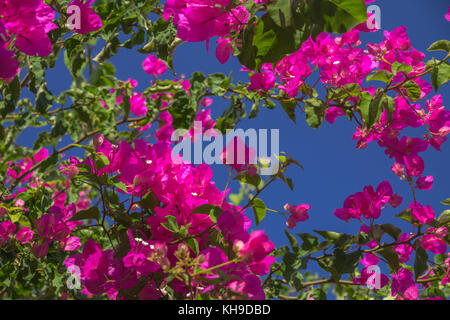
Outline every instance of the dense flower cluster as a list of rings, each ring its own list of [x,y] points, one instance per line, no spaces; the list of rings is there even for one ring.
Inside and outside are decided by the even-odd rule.
[[[233,53],[231,42],[231,38],[227,38],[232,30],[241,31],[248,18],[249,14],[245,7],[239,5],[229,11],[226,10],[230,5],[230,0],[210,0],[206,1],[202,0],[170,0],[165,2],[164,11],[164,18],[168,20],[173,17],[173,24],[177,26],[177,36],[181,39],[188,42],[199,42],[206,41],[207,49],[209,48],[209,42],[210,38],[217,36],[222,38],[217,40],[218,44],[216,51],[216,55],[218,59],[222,64],[226,62]],[[262,3],[261,1],[256,3]]]
[[[363,191],[352,195],[347,198],[344,203],[344,208],[335,210],[334,214],[339,218],[345,221],[347,221],[352,218],[360,220],[363,217],[367,219],[378,219],[381,215],[381,209],[388,204],[395,208],[401,204],[402,198],[395,194],[393,194],[392,187],[388,181],[384,181],[378,185],[376,190],[371,186],[366,186]]]
[[[80,192],[78,202],[66,205],[67,193],[62,191],[56,190],[53,194],[53,203],[46,213],[34,221],[34,231],[29,227],[21,226],[17,231],[17,225],[8,220],[4,221],[0,224],[0,247],[5,245],[6,240],[12,239],[16,230],[15,240],[22,245],[29,245],[33,253],[36,258],[41,258],[47,255],[50,246],[53,242],[64,251],[74,251],[81,247],[80,239],[70,235],[75,227],[82,223],[78,221],[69,221],[74,215],[78,211],[87,209],[90,205],[91,201],[84,192]],[[45,160],[48,156],[48,150],[42,149],[35,154],[33,158],[27,158],[22,160],[18,163],[9,162],[8,180],[14,180],[23,175],[23,181],[29,181],[29,187],[32,188],[46,187],[54,189],[56,184],[49,184],[36,177],[34,172],[29,172],[33,165]],[[26,212],[29,209],[24,206],[23,194],[29,189],[25,188],[19,188],[16,192],[5,198],[8,200],[13,200],[15,206]],[[6,213],[2,207],[0,210],[0,217]]]
[[[8,49],[9,44],[12,39],[12,35],[16,37],[13,46],[23,53],[32,56],[36,55],[43,56],[48,56],[52,51],[52,46],[47,33],[58,27],[52,21],[55,16],[54,12],[51,7],[47,5],[41,0],[28,1],[6,0],[0,2],[0,33],[2,36],[0,40],[0,79],[10,81],[19,71],[19,64],[14,57],[14,51]]]
[[[93,147],[83,160],[72,157],[58,168],[68,179],[58,191],[56,182],[44,182],[34,170],[49,157],[49,151],[43,147],[30,158],[7,162],[5,185],[13,186],[11,194],[2,194],[0,205],[0,249],[12,245],[27,248],[40,262],[55,249],[66,253],[64,264],[80,280],[83,294],[90,297],[105,294],[112,299],[127,299],[128,291],[141,299],[158,299],[163,297],[192,298],[193,293],[220,299],[235,298],[265,299],[260,276],[267,275],[275,261],[273,244],[263,230],[251,231],[252,221],[244,214],[251,201],[243,207],[226,202],[229,190],[220,191],[214,183],[212,169],[206,164],[194,165],[173,154],[174,119],[168,110],[173,102],[175,89],[154,94],[137,91],[138,81],[129,78],[108,91],[113,97],[112,103],[98,99],[104,108],[115,112],[117,106],[126,102],[131,113],[143,120],[156,101],[160,102],[153,123],[135,126],[142,132],[153,129],[146,137],[153,140],[135,139],[121,140],[117,146],[100,134],[89,133],[83,141],[93,136]],[[444,109],[442,95],[429,96],[433,87],[421,76],[425,71],[424,54],[413,48],[404,27],[385,32],[382,43],[369,43],[366,50],[361,47],[360,32],[372,32],[365,23],[360,25],[338,36],[322,33],[305,41],[297,51],[285,57],[276,64],[264,63],[258,71],[242,69],[251,73],[247,90],[255,96],[269,98],[273,90],[279,90],[282,96],[304,102],[298,95],[309,77],[317,70],[320,82],[328,89],[338,89],[350,84],[357,84],[363,93],[374,99],[379,91],[365,83],[369,74],[381,72],[393,75],[384,92],[393,92],[394,111],[384,110],[372,126],[366,124],[358,105],[363,97],[358,93],[348,98],[353,105],[344,105],[327,98],[323,106],[324,117],[331,125],[348,111],[360,114],[361,120],[353,136],[361,150],[374,140],[394,162],[391,171],[411,186],[414,199],[404,213],[418,232],[405,233],[395,229],[388,233],[397,241],[386,245],[376,235],[381,225],[373,225],[387,206],[398,208],[404,199],[395,193],[387,180],[375,187],[369,185],[346,198],[342,207],[333,211],[336,217],[347,222],[352,218],[361,222],[359,237],[369,239],[365,244],[356,244],[362,270],[352,277],[353,284],[367,285],[376,291],[390,284],[391,295],[397,299],[418,299],[421,285],[425,288],[434,271],[427,270],[415,275],[405,266],[419,249],[446,258],[440,265],[444,276],[438,279],[443,286],[450,282],[450,256],[447,252],[448,226],[436,225],[436,214],[430,205],[423,205],[417,199],[416,190],[431,190],[435,177],[424,174],[425,164],[421,154],[431,146],[439,151],[450,131],[450,111]],[[47,57],[53,52],[48,33],[56,28],[54,10],[42,0],[0,0],[0,79],[9,82],[20,72],[20,55]],[[172,19],[180,39],[190,42],[206,41],[208,48],[211,37],[217,37],[216,57],[223,65],[233,54],[233,33],[242,31],[249,18],[248,9],[229,0],[167,0],[162,14],[166,21]],[[248,178],[257,174],[256,152],[236,136],[221,152],[220,158],[229,168],[230,174]],[[51,191],[51,204],[29,221],[11,219],[15,210],[27,215],[26,195],[43,187]],[[70,29],[82,35],[102,29],[102,21],[91,7],[93,1],[74,0],[67,5],[80,7],[81,26],[72,25]],[[97,205],[91,208],[92,195],[77,189],[77,199],[70,198],[68,191],[81,176],[91,178],[99,189],[103,210]],[[196,124],[184,135],[193,141],[216,125],[209,109],[199,109],[195,116]],[[286,228],[291,229],[309,218],[310,204],[291,205],[285,204]],[[399,257],[391,278],[383,274],[372,277],[381,260],[376,252],[385,246]],[[149,54],[141,64],[145,72],[154,77],[152,85],[167,71],[167,63]],[[103,241],[94,237],[82,242],[77,232],[80,228],[101,227],[109,237]],[[89,209],[98,209],[97,225],[88,225],[73,217]],[[119,249],[115,246],[103,224],[104,220],[114,220],[113,232],[123,232]],[[191,82],[182,78],[173,80],[184,96],[191,96]],[[424,128],[428,131],[422,138],[402,136],[401,132],[408,128]],[[402,86],[407,80],[420,89],[416,100]],[[104,199],[103,190],[113,186],[118,199]],[[211,98],[202,95],[197,102],[205,108],[213,104]],[[132,217],[140,222],[117,222]],[[425,109],[415,101],[425,99]],[[253,0],[257,4],[270,2],[266,0]],[[400,66],[404,72],[394,72]],[[375,0],[364,0],[368,5]],[[330,244],[326,241],[318,246]]]
[[[94,0],[74,0],[68,4],[68,9],[75,7],[79,8],[79,22],[78,20],[79,25],[77,25],[77,21],[71,25],[71,29],[80,34],[86,34],[91,32],[96,31],[101,29],[103,24],[100,18],[90,6],[93,4]]]
[[[266,274],[275,258],[267,256],[275,248],[262,231],[248,232],[251,222],[240,208],[223,201],[225,194],[214,185],[211,168],[202,164],[196,167],[184,161],[172,161],[171,137],[165,133],[171,125],[172,118],[168,112],[162,112],[160,117],[165,123],[156,131],[157,141],[154,145],[137,139],[132,146],[125,142],[116,147],[101,136],[95,138],[96,152],[104,156],[109,160],[109,164],[102,168],[96,168],[91,157],[82,163],[89,166],[92,174],[100,175],[109,174],[120,174],[117,179],[127,186],[126,193],[141,198],[152,192],[161,204],[153,208],[154,214],[145,220],[151,231],[151,237],[147,237],[142,230],[129,230],[131,251],[122,259],[116,259],[112,250],[103,251],[99,245],[92,241],[85,245],[82,253],[71,256],[65,261],[68,267],[75,265],[81,270],[81,281],[86,295],[106,293],[115,298],[121,289],[131,288],[137,285],[141,277],[150,277],[154,273],[163,273],[176,265],[180,247],[173,232],[164,227],[168,217],[174,217],[178,225],[186,227],[189,235],[197,239],[202,261],[201,268],[208,269],[224,264],[219,270],[230,275],[238,275],[240,280],[233,280],[225,284],[232,291],[256,299],[265,298],[258,275]],[[235,251],[228,252],[209,243],[208,236],[214,230],[220,230],[228,242],[234,245]],[[192,213],[194,209],[205,204],[211,204],[220,207],[223,211],[215,225],[209,215]],[[162,294],[150,283],[141,294],[148,298],[157,298]],[[200,281],[195,285],[203,292],[209,292],[220,289]],[[175,291],[187,296],[189,290],[180,282]],[[232,261],[239,256],[243,261]],[[195,254],[192,250],[188,249],[190,254]],[[139,237],[132,236],[137,233]]]
[[[11,45],[19,51],[29,56],[39,56],[44,57],[52,54],[52,44],[47,33],[59,27],[52,22],[55,18],[55,11],[41,0],[32,0],[28,1],[14,0],[0,0],[0,80],[10,81],[20,72],[19,68],[20,64],[15,57],[15,53],[10,47]],[[100,29],[103,25],[99,17],[90,6],[93,2],[93,0],[86,2],[78,0],[74,0],[68,6],[78,6],[80,9],[80,25],[77,30],[75,25],[72,25],[76,32],[83,34]]]
[[[287,227],[290,229],[296,228],[295,227],[298,222],[306,221],[309,218],[308,211],[311,207],[311,206],[307,204],[293,205],[285,204],[284,209],[290,213],[289,217],[286,223]]]

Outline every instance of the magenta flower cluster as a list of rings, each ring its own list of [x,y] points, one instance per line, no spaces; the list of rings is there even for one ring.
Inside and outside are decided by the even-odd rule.
[[[52,44],[47,33],[59,27],[55,23],[51,22],[55,19],[55,11],[41,0],[0,0],[0,79],[9,82],[20,72],[20,64],[16,57],[15,49],[21,54],[44,57],[49,56],[52,52]],[[100,18],[90,6],[93,2],[93,0],[85,2],[78,0],[74,0],[69,5],[75,5],[80,7],[80,29],[75,29],[76,32],[83,34],[97,30],[103,26]]]

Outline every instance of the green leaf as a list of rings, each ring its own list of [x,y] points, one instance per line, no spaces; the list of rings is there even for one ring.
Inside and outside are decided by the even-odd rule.
[[[133,32],[132,36],[126,41],[121,45],[124,47],[130,49],[137,45],[140,45],[144,43],[145,41],[145,35],[146,33],[144,28],[138,28],[136,32]]]
[[[195,118],[197,112],[198,106],[196,101],[183,90],[181,91],[177,91],[174,95],[173,101],[174,101],[169,109],[169,111],[173,118],[173,124],[175,129],[182,128],[189,129]]]
[[[431,75],[432,84],[435,91],[437,92],[440,87],[445,84],[450,80],[450,66],[448,63],[444,62],[439,65],[436,65],[433,69]]]
[[[450,206],[450,198],[448,198],[440,203],[444,204],[442,205],[445,205]]]
[[[361,98],[358,105],[360,112],[361,112],[361,116],[363,120],[367,125],[369,128],[370,110],[371,103],[373,99],[372,95],[368,92],[362,92],[361,94]]]
[[[378,243],[380,242],[385,232],[384,228],[381,225],[377,224],[371,227],[369,231],[369,238],[372,242],[374,240]]]
[[[258,115],[260,110],[259,105],[260,107],[260,101],[261,101],[259,96],[260,95],[256,96],[251,109],[250,113],[248,117],[249,119],[253,119]]]
[[[352,238],[351,236],[347,234],[329,231],[321,230],[312,230],[322,236],[324,238],[331,243],[338,247],[348,244],[349,240],[353,239]]]
[[[267,11],[274,22],[277,26],[282,27],[287,27],[292,25],[294,16],[293,15],[292,9],[295,5],[297,1],[293,0],[276,0],[276,1],[269,3],[267,7]]]
[[[318,99],[312,98],[305,101],[305,106],[306,120],[309,125],[313,128],[318,128],[321,124],[323,120],[324,116],[323,101],[322,101]]]
[[[111,82],[116,70],[113,64],[106,62],[99,64],[95,68],[90,75],[90,77],[89,82],[95,86],[106,86],[110,85]]]
[[[31,227],[31,224],[28,218],[25,216],[23,210],[22,212],[22,208],[20,208],[20,211],[14,214],[10,213],[8,213],[11,222],[15,223],[19,222],[22,226],[27,227]]]
[[[330,93],[330,97],[329,100],[332,100],[344,104],[349,97],[358,97],[362,94],[361,93],[362,90],[360,85],[356,83],[349,83],[339,88],[335,88],[331,87],[327,89],[328,93]]]
[[[288,239],[292,249],[294,253],[298,254],[299,250],[300,250],[299,245],[295,237],[286,230],[284,230],[285,234]]]
[[[229,197],[229,199],[233,205],[237,206],[241,203],[243,199],[243,195],[241,194],[229,194],[228,199]]]
[[[411,80],[410,80],[403,84],[403,88],[405,89],[408,96],[411,100],[415,101],[419,100],[419,99],[421,95],[421,91],[419,85],[415,82]]]
[[[269,28],[266,29],[265,26],[273,24],[271,20],[265,16],[267,18],[266,20],[260,19],[256,26],[255,30],[255,34],[253,40],[257,48],[258,56],[266,56],[276,42],[277,36],[274,30]]]
[[[239,173],[233,180],[237,180],[243,183],[251,185],[257,188],[260,186],[262,181],[260,175],[258,174],[249,175],[248,172],[241,172],[243,173]]]
[[[127,187],[125,183],[121,181],[116,181],[112,179],[108,179],[108,184],[109,184],[115,187],[120,190],[121,190],[125,192],[127,191]],[[109,160],[108,161],[109,163]]]
[[[38,172],[46,172],[48,168],[53,166],[54,167],[56,166],[58,162],[60,157],[59,154],[52,154],[51,156],[44,160],[42,162],[38,170],[40,171]]]
[[[393,114],[395,110],[395,102],[393,98],[387,95],[385,95],[382,101],[382,103],[384,110],[386,110],[388,117],[388,121],[391,122],[393,117]]]
[[[241,34],[242,47],[238,48],[239,52],[238,57],[241,64],[252,70],[258,71],[263,63],[278,63],[282,58],[298,49],[303,41],[306,41],[310,34],[307,29],[311,29],[312,24],[306,25],[301,23],[293,27],[282,27],[276,24],[281,24],[281,20],[277,18],[275,22],[272,16],[276,16],[275,9],[272,13],[268,12],[258,19],[256,23],[249,23]]]
[[[77,221],[87,219],[94,219],[98,221],[100,220],[100,211],[98,207],[90,207],[90,208],[86,210],[82,210],[76,213],[70,220],[71,221]]]
[[[294,123],[296,123],[296,116],[295,111],[297,104],[296,100],[281,100],[280,103],[282,107],[285,112]]]
[[[35,103],[37,113],[38,112],[42,114],[45,114],[52,107],[53,103],[53,97],[52,93],[48,90],[45,83],[39,88],[39,89],[37,93]]]
[[[226,129],[233,129],[240,120],[246,115],[245,110],[245,106],[241,99],[236,95],[231,95],[231,102],[229,108],[225,110],[220,118],[216,122],[215,128],[219,130],[224,134],[226,133]]]
[[[449,224],[450,222],[450,209],[448,210],[444,210],[440,215],[438,219],[438,226],[444,226]]]
[[[276,106],[276,105],[273,101],[269,99],[265,99],[263,105],[264,106],[271,110],[275,108]]]
[[[28,67],[30,71],[32,76],[32,80],[30,82],[30,89],[35,95],[37,91],[36,88],[40,87],[45,76],[45,72],[43,60],[41,57],[36,56],[34,57],[29,57],[29,62]]]
[[[285,182],[292,191],[294,190],[294,186],[293,181],[291,178],[286,178]]]
[[[363,1],[359,0],[329,0],[329,2],[333,2],[336,6],[345,11],[353,17],[359,22],[365,22],[367,18],[367,15],[366,8]]]
[[[338,248],[334,250],[334,254],[335,258],[333,265],[334,269],[340,274],[349,273],[353,273],[357,267],[360,259],[361,259],[362,255],[361,251],[356,251],[352,253],[348,254],[343,251],[342,249]]]
[[[294,188],[293,182],[291,178],[286,178],[281,170],[280,170],[277,175],[282,181],[286,183],[291,190],[295,189]]]
[[[310,251],[317,248],[319,245],[319,240],[318,238],[307,233],[299,233],[297,234],[303,241],[301,248],[304,250]]]
[[[446,254],[436,254],[434,258],[434,262],[437,264],[444,264],[446,259],[447,259],[448,255]]]
[[[21,87],[19,78],[17,75],[9,84],[8,86],[11,93],[12,99],[12,100],[16,101],[19,99],[21,91]]]
[[[151,191],[149,191],[142,199],[140,202],[141,206],[146,210],[152,210],[156,207],[158,207],[160,206],[160,202],[156,195]]]
[[[351,83],[347,84],[342,87],[344,91],[347,95],[357,97],[361,94],[362,90],[361,86],[357,83]]]
[[[397,217],[408,222],[412,222],[413,221],[411,215],[411,209],[407,209],[398,214],[394,215],[394,217]]]
[[[388,234],[395,240],[398,240],[402,232],[402,230],[392,224],[388,223],[381,225],[382,229]]]
[[[427,270],[427,265],[428,255],[426,252],[419,243],[415,253],[414,270],[415,277],[416,279],[421,275]]]
[[[192,211],[192,213],[198,213],[205,214],[209,214],[211,219],[214,223],[217,223],[217,220],[219,216],[223,213],[223,210],[219,207],[215,205],[209,204],[205,204],[199,206]]]
[[[167,223],[161,223],[162,226],[168,230],[175,233],[178,232],[179,232],[180,229],[177,222],[176,217],[175,217],[171,215],[168,215],[164,218],[166,218]]]
[[[387,84],[391,83],[392,79],[393,79],[393,75],[391,72],[384,70],[377,72],[368,76],[367,76],[366,80],[369,81],[373,81],[378,80],[376,81],[381,81]]]
[[[194,238],[190,238],[186,240],[185,241],[185,242],[193,251],[196,256],[199,254],[199,246],[198,241]]]
[[[217,74],[212,74],[208,76],[208,80],[207,81],[209,86],[211,90],[211,93],[215,95],[222,96],[226,93],[228,88],[230,87],[231,79],[231,73],[229,78],[224,74],[220,73],[215,73]]]
[[[386,259],[390,268],[392,272],[397,272],[400,267],[398,254],[397,253],[392,247],[386,247],[376,252]]]
[[[281,270],[285,279],[290,282],[292,278],[292,276],[296,274],[299,270],[304,269],[306,268],[308,260],[307,258],[303,258],[299,257],[295,254],[289,251],[290,252],[286,252],[284,256],[282,261]]]
[[[440,40],[435,42],[426,50],[431,51],[441,51],[450,52],[450,41],[448,40]]]
[[[317,0],[313,1],[309,1],[309,7],[308,14],[310,18],[315,25],[314,35],[316,35],[323,31],[335,33],[343,33],[348,31],[357,25],[366,21],[367,19],[367,14],[366,7],[363,0]]]
[[[73,147],[78,147],[83,149],[89,152],[90,152],[94,153],[95,151],[95,149],[91,146],[86,146],[78,144],[72,144]]]
[[[105,156],[105,155],[94,152],[94,156],[98,163],[96,163],[96,165],[99,164],[101,167],[102,168],[110,164],[109,158]],[[125,189],[122,190],[126,190],[126,187]]]
[[[116,259],[120,259],[126,256],[131,249],[130,242],[128,235],[128,233],[126,229],[121,229],[120,231],[119,229],[117,236],[118,242],[118,246],[115,248],[114,253],[114,258]]]
[[[382,113],[384,106],[384,102],[385,96],[382,90],[378,89],[373,99],[372,96],[369,92],[362,92],[361,97],[359,104],[359,110],[360,108],[362,119],[369,129],[378,121]]]
[[[404,63],[400,63],[396,61],[392,64],[392,74],[395,76],[398,72],[402,72],[406,74],[409,74],[412,70],[412,66],[409,65]]]
[[[263,200],[259,199],[260,198],[255,198],[254,200],[253,198],[251,205],[254,213],[256,225],[259,225],[261,221],[265,218],[266,214],[266,206]]]

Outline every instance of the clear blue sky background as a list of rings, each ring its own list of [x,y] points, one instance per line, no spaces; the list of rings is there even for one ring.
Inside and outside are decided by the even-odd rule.
[[[304,165],[305,171],[292,167],[286,175],[294,179],[295,188],[292,192],[282,181],[277,182],[260,196],[270,209],[281,210],[285,203],[294,204],[306,203],[311,205],[310,220],[298,224],[294,232],[312,232],[312,229],[331,230],[356,234],[359,229],[359,223],[341,221],[332,214],[334,210],[343,206],[344,199],[351,194],[362,190],[364,186],[370,184],[376,187],[382,180],[389,180],[395,192],[404,198],[403,205],[395,210],[389,208],[382,211],[381,223],[396,221],[400,226],[407,227],[401,220],[391,217],[408,206],[412,199],[410,188],[406,182],[400,180],[390,170],[394,160],[388,158],[376,143],[371,143],[367,149],[361,150],[356,149],[352,136],[356,125],[342,116],[332,126],[326,122],[317,130],[312,129],[307,125],[301,112],[297,112],[297,124],[293,123],[283,111],[280,106],[273,110],[262,109],[257,119],[242,121],[238,126],[243,129],[252,128],[280,129],[280,150],[288,152]],[[381,8],[381,30],[391,30],[404,24],[413,47],[425,53],[429,45],[435,41],[449,38],[450,24],[444,17],[450,2],[446,0],[379,0],[374,3]],[[247,73],[238,71],[241,67],[236,57],[231,59],[225,65],[221,65],[215,57],[215,39],[212,39],[209,56],[206,51],[205,43],[186,43],[179,47],[175,54],[175,70],[179,75],[184,74],[189,78],[194,71],[200,71],[206,74],[218,72],[228,73],[233,71],[235,82],[248,80]],[[450,142],[446,142],[440,153],[432,148],[423,154],[426,165],[424,175],[434,175],[435,179],[432,191],[418,191],[417,199],[425,205],[430,204],[438,215],[445,207],[438,202],[450,197]],[[118,78],[123,80],[133,78],[139,81],[138,91],[148,86],[152,79],[140,68],[145,56],[124,48],[110,61],[116,66]],[[267,217],[258,227],[264,229],[277,246],[287,243],[284,233],[285,225],[284,220],[276,214],[268,212]],[[48,85],[52,92],[57,93],[69,88],[71,78],[61,58],[55,70],[48,72]],[[223,166],[214,165],[214,178],[219,188],[224,189],[228,174]],[[229,104],[216,98],[211,106],[213,118],[218,118]],[[362,35],[363,48],[367,42],[382,42],[384,32],[379,32]],[[30,145],[34,142],[36,130],[31,130],[21,136],[18,143]],[[444,104],[449,110],[450,92],[448,85],[441,87],[440,92],[444,98]],[[426,131],[420,129],[403,132],[409,135],[420,136]],[[232,186],[232,192],[238,192],[239,185],[235,182]],[[439,59],[443,55],[438,53],[433,55]],[[248,209],[247,214],[252,218],[252,212]],[[427,53],[426,61],[433,56]],[[168,71],[165,76],[171,76]]]

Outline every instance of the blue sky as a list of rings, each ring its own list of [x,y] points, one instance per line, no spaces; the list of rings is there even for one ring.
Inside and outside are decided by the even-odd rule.
[[[367,149],[361,150],[356,149],[352,136],[356,126],[345,118],[339,118],[332,126],[326,122],[317,130],[311,129],[307,124],[302,113],[297,111],[297,124],[293,123],[283,111],[280,106],[273,110],[262,109],[258,117],[252,120],[245,119],[238,126],[244,129],[251,128],[280,129],[280,150],[288,152],[304,166],[304,172],[295,167],[290,168],[286,176],[293,178],[295,187],[293,192],[281,181],[275,183],[261,197],[269,208],[281,211],[284,203],[295,204],[306,203],[311,205],[310,218],[307,222],[299,223],[293,233],[312,232],[313,229],[330,230],[355,234],[359,229],[359,223],[352,222],[346,223],[336,218],[333,214],[334,210],[342,207],[344,199],[351,194],[362,190],[364,186],[369,184],[375,187],[384,180],[391,182],[394,192],[405,198],[402,206],[396,209],[385,209],[379,222],[399,222],[399,226],[408,226],[392,216],[406,208],[412,200],[411,192],[407,183],[398,179],[390,170],[394,160],[388,158],[376,143],[371,143]],[[450,24],[444,17],[450,2],[446,0],[425,1],[421,0],[379,0],[374,3],[381,8],[381,30],[391,30],[404,24],[413,47],[425,53],[429,45],[437,40],[449,38]],[[228,73],[233,72],[235,82],[248,80],[247,73],[238,71],[241,67],[236,57],[221,65],[215,57],[215,39],[211,39],[210,55],[207,54],[205,43],[185,43],[176,50],[174,67],[178,75],[184,74],[188,79],[194,71],[200,71],[206,74],[218,72]],[[426,165],[424,175],[434,175],[435,179],[432,191],[418,191],[417,200],[425,205],[430,204],[438,215],[445,207],[438,202],[450,197],[450,143],[446,142],[440,153],[432,148],[423,154]],[[110,61],[115,65],[118,78],[124,80],[131,78],[139,81],[138,91],[148,86],[152,79],[140,68],[145,56],[124,48]],[[268,212],[266,219],[256,228],[265,230],[271,239],[277,246],[288,243],[284,235],[285,221],[277,214]],[[55,94],[70,87],[70,75],[61,58],[55,70],[48,72],[48,86]],[[214,179],[220,190],[224,188],[228,175],[224,166],[215,165],[214,170]],[[228,105],[216,97],[211,107],[213,118],[219,117]],[[367,42],[381,42],[383,38],[382,31],[362,35],[363,48]],[[445,104],[449,109],[450,91],[448,86],[442,86],[439,93],[443,95]],[[35,135],[23,134],[19,140],[21,144],[32,145]],[[425,132],[421,129],[404,132],[418,137]],[[443,57],[440,53],[427,54],[426,61],[433,56],[439,59]],[[237,183],[232,183],[232,192],[237,192],[239,187]],[[247,210],[248,216],[252,218],[252,210]]]

